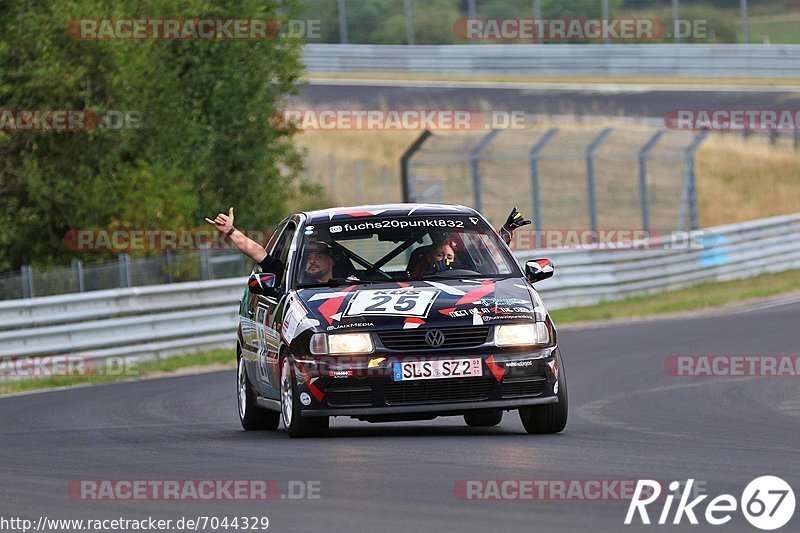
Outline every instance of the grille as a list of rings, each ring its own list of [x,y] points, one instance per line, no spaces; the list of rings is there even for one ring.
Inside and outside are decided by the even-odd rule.
[[[334,407],[372,406],[372,388],[354,387],[348,388],[329,388],[326,392],[326,400],[329,406]]]
[[[507,378],[502,381],[502,398],[508,398],[530,396],[538,396],[543,392],[546,382],[546,378],[542,377],[532,377],[528,378]]]
[[[378,335],[383,345],[389,350],[402,351],[434,350],[426,343],[425,336],[430,329],[400,330],[379,332]],[[442,328],[441,330],[445,337],[444,344],[437,349],[447,349],[477,347],[486,342],[490,326],[458,326],[454,327]]]
[[[490,395],[494,385],[493,378],[485,377],[477,378],[467,378],[441,379],[424,381],[390,382],[383,385],[383,391],[385,402],[390,405],[463,401],[486,400]]]

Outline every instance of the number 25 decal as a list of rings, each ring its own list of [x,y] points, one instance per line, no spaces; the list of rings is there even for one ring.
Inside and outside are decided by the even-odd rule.
[[[365,290],[357,292],[350,301],[343,316],[362,316],[366,315],[379,316],[400,316],[427,317],[429,311],[440,291],[436,290],[424,290],[396,289],[392,290]]]

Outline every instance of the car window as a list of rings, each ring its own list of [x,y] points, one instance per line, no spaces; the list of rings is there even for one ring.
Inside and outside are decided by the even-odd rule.
[[[270,256],[277,259],[283,264],[285,269],[293,240],[296,232],[296,224],[290,220],[286,225],[282,232],[276,240],[274,246],[270,252]],[[286,280],[284,279],[283,272],[281,272],[278,277],[278,281],[279,285],[284,286]]]
[[[375,281],[460,277],[505,276],[519,272],[515,260],[501,242],[496,232],[481,219],[462,215],[450,215],[437,217],[389,217],[361,218],[351,221],[323,221],[307,226],[301,245],[301,254],[309,247],[316,248],[321,244],[328,248],[334,261],[332,277],[339,280],[356,279],[362,281]],[[299,285],[314,285],[299,272],[296,277]],[[445,265],[434,258],[444,253],[451,258]]]

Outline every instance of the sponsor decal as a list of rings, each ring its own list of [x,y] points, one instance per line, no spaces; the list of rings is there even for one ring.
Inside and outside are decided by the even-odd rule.
[[[529,301],[517,298],[482,298],[473,303],[476,305],[491,306],[507,306],[522,305],[526,305],[530,303]]]
[[[329,228],[330,233],[338,233],[342,231],[342,226],[338,225],[334,225]]]
[[[368,368],[374,368],[379,367],[380,363],[386,360],[386,358],[384,357],[380,357],[378,358],[374,358],[370,359],[368,364]]]
[[[505,363],[506,368],[507,367],[526,367],[531,366],[535,364],[535,361],[531,360],[527,360],[525,361],[510,361]]]
[[[482,317],[482,321],[489,321],[491,320],[519,318],[530,319],[534,316],[533,311],[526,307],[499,307],[494,309],[485,307],[475,307],[466,309],[447,308],[438,310],[440,313],[451,318],[460,318],[472,316],[476,326],[482,323],[475,317]]]
[[[326,330],[329,331],[359,327],[374,327],[374,323],[370,322],[359,322],[355,323],[341,324],[331,325],[327,326]]]
[[[511,320],[522,319],[531,320],[532,314],[528,314],[516,314],[506,315],[484,316],[483,318],[484,322],[494,321],[501,320]]]
[[[334,232],[348,231],[356,231],[386,229],[425,228],[451,228],[453,229],[464,228],[464,221],[459,219],[419,219],[415,220],[401,219],[386,219],[388,220],[368,221],[353,223],[345,223],[340,226],[334,226],[329,229],[333,233],[333,227],[341,228]]]
[[[305,392],[302,392],[299,396],[300,401],[302,405],[307,406],[311,404],[311,399],[309,394]]]
[[[424,318],[428,316],[429,311],[440,292],[436,290],[403,288],[395,289],[369,290],[358,291],[350,301],[343,316],[360,316],[364,315],[383,316],[404,316]]]
[[[335,379],[352,377],[354,374],[352,370],[338,370],[336,371],[329,371],[328,376],[332,378],[337,378]],[[302,400],[302,394],[301,396],[301,402]],[[309,401],[310,404],[310,398]],[[303,404],[306,405],[308,404]]]

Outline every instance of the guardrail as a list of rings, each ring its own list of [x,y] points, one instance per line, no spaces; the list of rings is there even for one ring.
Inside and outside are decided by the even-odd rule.
[[[309,72],[380,72],[521,75],[685,76],[690,77],[800,77],[800,45],[706,44],[556,44],[538,45],[516,44],[432,45],[425,46],[384,45],[309,44],[304,48],[303,60]]]
[[[112,290],[0,302],[0,358],[64,354],[93,358],[116,356],[137,356],[143,360],[199,350],[233,346],[237,322],[237,303],[245,286],[245,278],[230,279]],[[690,286],[701,282],[740,279],[764,273],[800,268],[800,213],[713,228],[689,234],[695,245],[688,248],[665,248],[657,241],[648,249],[534,250],[516,254],[521,262],[534,257],[551,257],[556,265],[557,276],[536,285],[550,309],[589,304]]]

